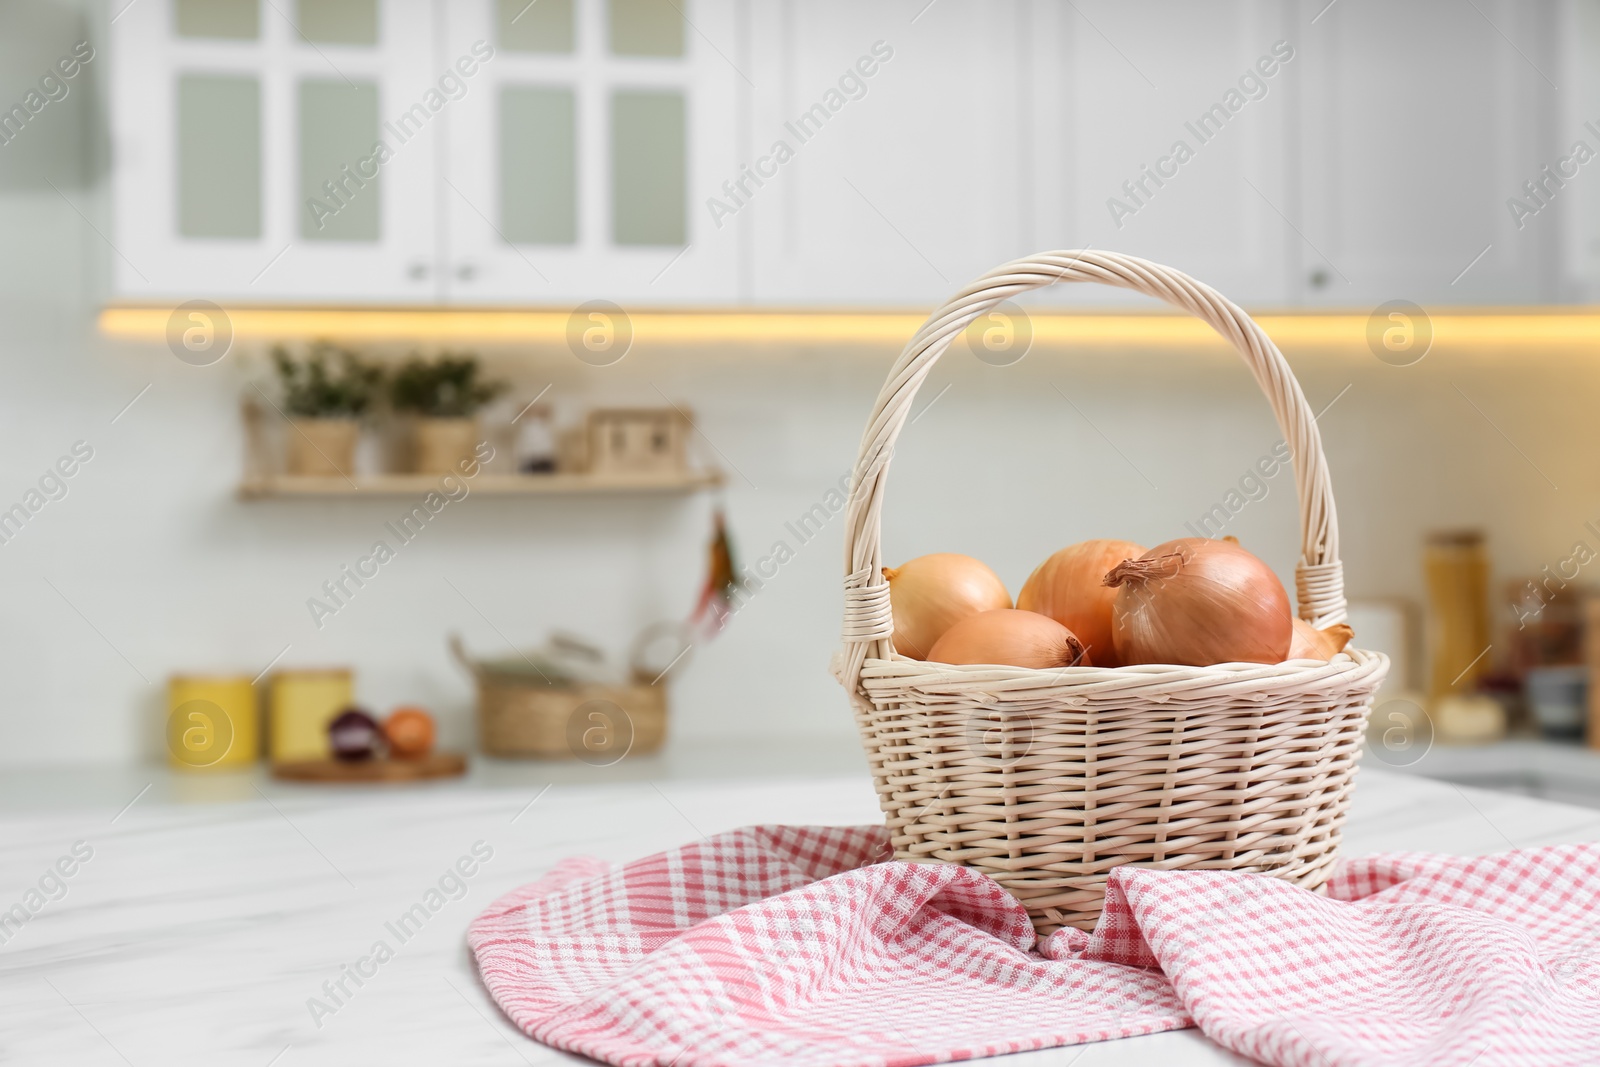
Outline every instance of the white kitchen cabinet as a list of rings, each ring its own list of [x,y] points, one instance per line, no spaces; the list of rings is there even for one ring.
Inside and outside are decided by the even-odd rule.
[[[917,17],[927,0],[865,5],[832,0],[802,3],[782,0],[751,7],[755,78],[751,124],[740,161],[768,174],[731,195],[716,187],[706,193],[735,208],[717,232],[723,242],[745,242],[750,270],[746,296],[757,304],[926,306],[1017,251],[1027,208],[1018,198],[1017,144],[1028,135],[1017,99],[1028,95],[1026,72],[1010,60],[1024,37],[1023,14],[1031,5],[939,3]]]
[[[1593,215],[1583,178],[1572,178],[1519,227],[1506,204],[1581,139],[1600,145],[1584,128],[1581,102],[1561,110],[1555,83],[1581,84],[1592,54],[1582,5],[1565,15],[1569,45],[1559,50],[1562,5],[1430,0],[1404,6],[1354,0],[1309,10],[1264,0],[1130,5],[1098,0],[1069,4],[908,0],[896,5],[757,4],[753,16],[758,78],[748,152],[755,156],[780,138],[796,142],[795,158],[752,196],[735,221],[752,265],[747,293],[755,303],[929,305],[989,266],[1043,248],[1084,247],[1119,250],[1178,266],[1248,306],[1371,306],[1395,298],[1431,304],[1548,303],[1592,292],[1584,263],[1600,242],[1564,222]],[[895,50],[859,100],[851,100],[809,141],[792,137],[792,119],[818,100],[855,57],[880,38]],[[1063,287],[1032,296],[1043,304],[1149,304],[1105,287]]]
[[[477,84],[449,117],[449,148],[440,164],[445,189],[440,201],[448,301],[466,304],[575,304],[596,298],[637,305],[732,303],[736,298],[736,252],[731,244],[713,239],[713,226],[696,205],[699,191],[734,173],[743,77],[736,55],[734,0],[629,0],[540,0],[536,7],[523,0],[473,0],[450,4],[449,37],[452,55],[481,39],[496,41],[494,60],[482,65]],[[521,25],[537,13],[545,21],[538,28]]]
[[[428,302],[434,298],[434,147],[439,119],[428,109],[433,6],[429,0],[344,0],[319,6],[316,0],[144,0],[126,7],[111,25],[111,124],[115,165],[113,196],[113,287],[117,298],[138,301],[210,299],[258,302]],[[373,149],[382,141],[393,155],[384,162]]]
[[[1584,180],[1572,180],[1519,229],[1506,203],[1581,136],[1600,147],[1574,114],[1561,131],[1556,85],[1585,68],[1582,47],[1568,54],[1566,70],[1555,44],[1559,5],[1428,0],[1401,5],[1355,0],[1302,8],[1252,0],[1223,3],[1136,5],[1089,2],[1041,10],[1032,63],[1038,71],[1038,130],[1060,132],[1040,137],[1039,228],[1048,245],[1073,234],[1072,244],[1114,248],[1185,269],[1247,307],[1371,307],[1396,298],[1424,304],[1541,304],[1564,298],[1559,269],[1564,212],[1576,205]],[[1194,154],[1157,185],[1151,171],[1181,140]],[[1083,289],[1065,298],[1107,304],[1107,294]],[[1045,52],[1057,40],[1067,61],[1050,63]],[[1112,197],[1134,211],[1107,211]],[[1064,175],[1061,193],[1051,187],[1051,174]]]
[[[1123,251],[1180,267],[1249,307],[1370,306],[1396,298],[1427,304],[1544,303],[1593,293],[1599,212],[1586,174],[1568,178],[1529,218],[1513,218],[1507,203],[1589,135],[1581,102],[1595,22],[1582,4],[1345,0],[1315,12],[1269,0],[1127,5],[1107,0],[898,0],[870,5],[812,0],[139,0],[111,22],[115,297],[137,301],[207,298],[268,303],[415,303],[571,307],[597,299],[631,306],[931,306],[992,265],[1041,249],[1083,247]],[[1150,302],[1104,287],[1060,287],[1028,298],[1042,303],[1146,306]],[[366,185],[347,176],[382,141],[387,154]],[[350,37],[364,18],[376,25],[370,41]]]
[[[1285,7],[1261,0],[1231,0],[1225,3],[1132,5],[1104,2],[1040,6],[1029,43],[1036,87],[1033,119],[1037,215],[1032,237],[1039,246],[1108,248],[1184,269],[1243,305],[1280,306],[1288,300],[1287,267],[1290,249],[1281,212],[1293,212],[1296,196],[1286,148],[1295,119],[1297,66],[1304,58],[1285,23]],[[1049,297],[1061,303],[1152,305],[1149,299],[1094,285],[1053,289]]]
[[[735,254],[690,207],[690,191],[733,169],[740,73],[733,63],[733,0],[697,0],[686,19],[675,0],[461,0],[142,0],[113,22],[112,123],[117,162],[114,196],[115,296],[133,301],[208,299],[270,303],[417,303],[572,304],[592,299],[653,304],[731,302],[735,297]]]
[[[1484,0],[1466,6],[1450,0],[1419,0],[1401,5],[1373,0],[1341,0],[1313,24],[1301,27],[1304,96],[1298,155],[1303,187],[1303,259],[1291,297],[1296,304],[1368,307],[1399,298],[1422,304],[1541,304],[1559,299],[1558,258],[1562,213],[1590,174],[1553,193],[1551,205],[1519,226],[1506,206],[1577,138],[1600,147],[1571,109],[1563,129],[1559,101],[1572,90],[1555,46],[1556,5]]]
[[[783,3],[756,6],[754,35],[759,77],[749,151],[753,156],[780,142],[795,146],[794,158],[750,198],[736,219],[754,249],[750,297],[757,303],[929,305],[1004,260],[1045,249],[1093,247],[1142,255],[1190,270],[1243,302],[1281,304],[1286,300],[1286,244],[1275,208],[1293,205],[1285,143],[1295,104],[1282,63],[1271,59],[1276,77],[1253,79],[1261,87],[1204,145],[1185,127],[1230,91],[1285,35],[1282,6],[1260,1],[1205,5],[1053,4],[909,0],[905,4]],[[888,52],[858,100],[847,98],[818,131],[796,130],[796,119],[818,104],[875,46]],[[1136,300],[1104,287],[1066,287],[1033,297],[1041,302],[1105,304]],[[1140,168],[1157,166],[1178,140],[1189,141],[1195,155],[1158,186]],[[1144,181],[1146,195],[1133,200],[1122,184]],[[1129,205],[1127,216],[1107,210],[1113,197]]]
[[[1557,34],[1560,45],[1562,80],[1560,131],[1556,139],[1566,155],[1575,140],[1581,140],[1600,153],[1600,136],[1585,124],[1600,125],[1591,103],[1600,97],[1600,67],[1593,58],[1600,55],[1600,5],[1590,0],[1563,0],[1559,5]],[[1595,159],[1582,166],[1584,176],[1562,191],[1563,198],[1554,211],[1541,211],[1536,219],[1548,214],[1552,228],[1560,230],[1561,277],[1558,300],[1580,303],[1600,303],[1600,180],[1588,172],[1596,170]],[[1535,224],[1535,219],[1527,219],[1524,229]]]

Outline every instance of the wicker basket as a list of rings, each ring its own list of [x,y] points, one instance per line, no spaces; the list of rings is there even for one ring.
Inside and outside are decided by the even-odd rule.
[[[610,766],[629,756],[657,751],[665,740],[667,719],[667,688],[634,671],[632,684],[551,684],[530,672],[497,670],[468,656],[457,637],[450,637],[451,650],[476,681],[480,748],[486,755],[505,758],[577,759],[595,766]]]
[[[1242,310],[1205,285],[1169,268],[1118,253],[1060,251],[1014,261],[984,275],[934,313],[902,352],[878,397],[862,441],[846,527],[844,646],[835,667],[850,696],[898,860],[959,863],[983,871],[1023,902],[1041,935],[1065,926],[1092,929],[1101,911],[1107,872],[1116,865],[1261,872],[1313,889],[1323,884],[1335,859],[1373,695],[1388,669],[1386,656],[1353,649],[1327,662],[1039,669],[930,664],[895,654],[888,584],[881,573],[880,517],[890,456],[916,394],[936,360],[973,320],[1013,295],[1058,282],[1098,282],[1155,296],[1207,322],[1237,348],[1269,400],[1293,452],[1303,538],[1296,578],[1299,615],[1319,627],[1344,621],[1346,610],[1333,495],[1316,423],[1295,378],[1274,344]]]

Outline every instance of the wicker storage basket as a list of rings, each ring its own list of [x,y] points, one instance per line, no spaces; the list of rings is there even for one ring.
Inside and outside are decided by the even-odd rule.
[[[492,666],[469,658],[458,639],[451,637],[451,650],[476,680],[480,748],[486,755],[507,758],[578,759],[593,765],[611,765],[628,756],[651,753],[659,749],[665,739],[667,716],[666,687],[635,674],[633,684],[610,685],[585,683],[553,685],[530,672],[494,670]]]
[[[974,319],[1019,293],[1059,282],[1097,282],[1155,296],[1205,321],[1236,347],[1267,397],[1293,453],[1303,540],[1296,578],[1299,615],[1320,627],[1344,621],[1346,610],[1333,495],[1316,422],[1292,373],[1276,347],[1248,315],[1214,290],[1174,270],[1122,254],[1058,250],[1015,261],[985,274],[932,314],[901,354],[877,399],[861,444],[846,526],[844,645],[835,667],[851,701],[898,860],[959,863],[985,872],[1025,904],[1041,935],[1067,925],[1090,930],[1099,918],[1108,870],[1117,865],[1261,872],[1313,889],[1323,884],[1335,859],[1373,695],[1388,669],[1386,656],[1352,649],[1327,663],[1298,661],[1275,665],[1079,667],[1053,671],[924,663],[895,654],[888,583],[882,576],[880,517],[890,456],[915,396],[935,361]]]
[[[480,676],[478,686],[480,745],[486,755],[510,758],[577,759],[609,765],[629,756],[655,752],[665,740],[666,702],[664,690],[646,685],[545,687],[525,680],[501,681],[492,676]]]

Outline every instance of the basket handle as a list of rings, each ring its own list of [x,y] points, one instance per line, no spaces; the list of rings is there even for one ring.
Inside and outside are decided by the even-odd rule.
[[[481,680],[482,674],[480,667],[467,653],[458,633],[451,632],[448,637],[448,646],[454,659],[476,680]]]
[[[861,442],[848,508],[845,535],[846,562],[842,678],[848,691],[856,693],[864,660],[890,657],[893,623],[887,582],[881,575],[881,514],[888,466],[898,436],[910,412],[916,394],[936,361],[970,323],[1012,296],[1059,282],[1093,282],[1134,290],[1163,300],[1206,322],[1238,350],[1270,404],[1292,451],[1303,541],[1296,573],[1298,615],[1319,628],[1344,621],[1346,610],[1334,498],[1316,420],[1293,374],[1277,347],[1246,313],[1215,290],[1174,269],[1124,254],[1086,250],[1044,252],[997,267],[964,288],[929,317],[899,356],[879,394]]]

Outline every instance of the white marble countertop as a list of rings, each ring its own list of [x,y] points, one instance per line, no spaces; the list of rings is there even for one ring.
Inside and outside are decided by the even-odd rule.
[[[372,1064],[556,1064],[576,1061],[528,1040],[506,1022],[480,987],[463,935],[468,922],[494,897],[543,873],[562,856],[583,852],[620,862],[744,824],[765,822],[861,823],[878,821],[877,807],[858,754],[846,745],[796,745],[758,751],[727,746],[605,769],[481,763],[467,780],[422,788],[308,787],[275,782],[258,772],[202,779],[155,769],[7,774],[0,782],[0,912],[40,886],[53,895],[20,930],[0,929],[0,1061],[29,1064],[232,1065],[247,1067]],[[1547,843],[1600,839],[1600,812],[1368,769],[1363,774],[1345,840],[1349,853],[1407,849],[1473,854]],[[437,884],[442,873],[480,842],[494,853],[466,883],[465,896],[448,902],[332,1015],[315,1022],[307,1002],[386,933],[386,926]],[[1005,1058],[1015,1065],[1231,1064],[1240,1062],[1192,1030]]]

